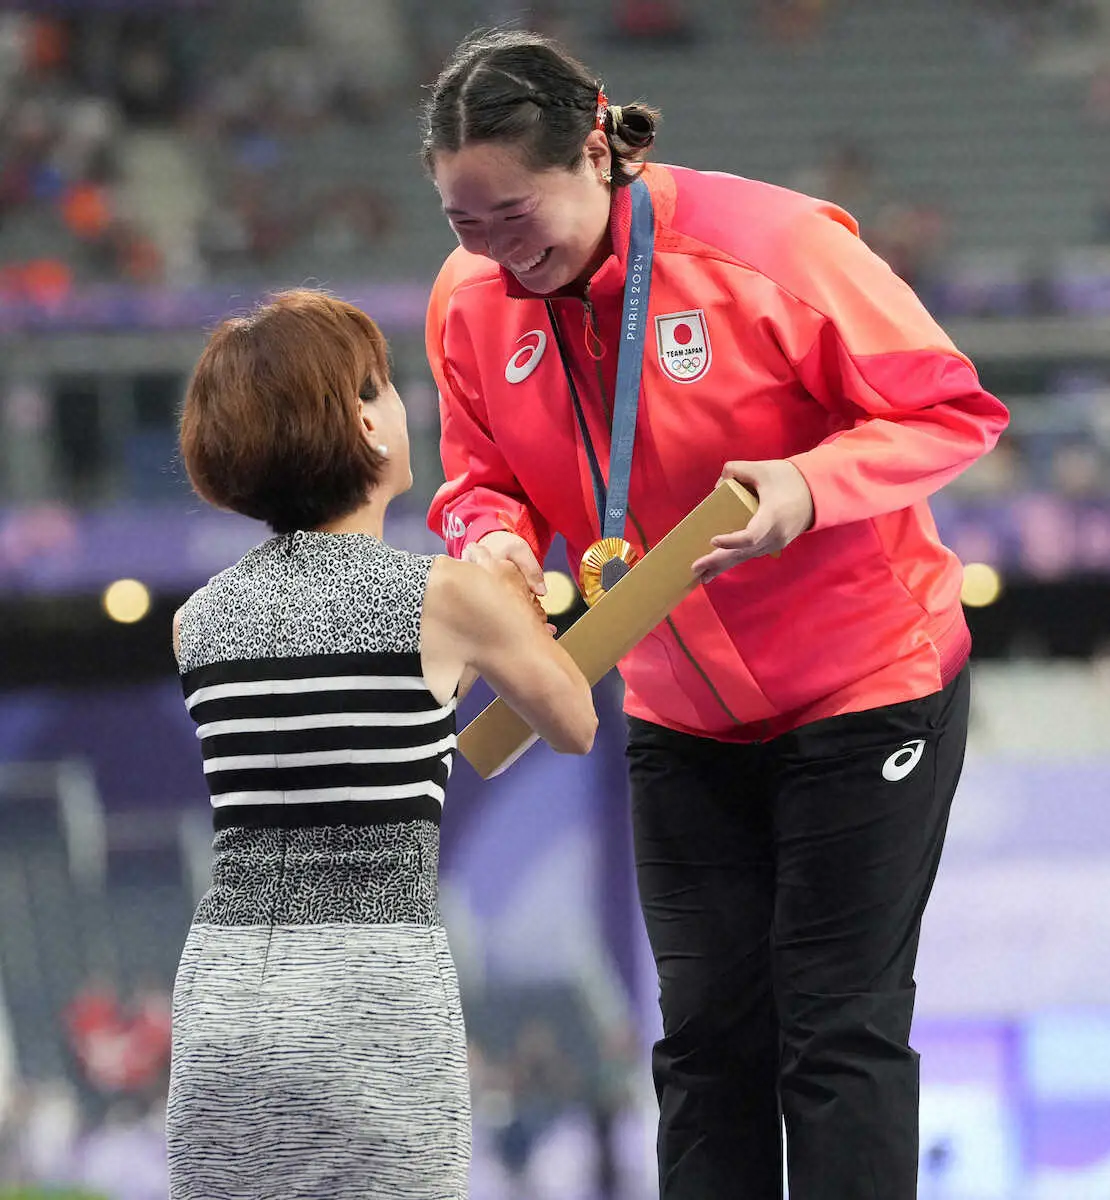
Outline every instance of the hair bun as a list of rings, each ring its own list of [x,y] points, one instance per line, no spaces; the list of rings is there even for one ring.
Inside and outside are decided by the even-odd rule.
[[[637,106],[622,106],[618,109],[619,117],[615,122],[614,133],[632,149],[641,150],[647,148],[654,142],[656,134],[655,121],[652,116]]]

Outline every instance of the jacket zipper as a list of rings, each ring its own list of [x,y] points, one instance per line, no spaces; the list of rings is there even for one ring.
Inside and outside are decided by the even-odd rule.
[[[613,417],[606,391],[601,362],[604,352],[604,346],[597,327],[596,315],[587,286],[582,300],[587,350],[594,364],[597,385],[608,428],[612,431]],[[680,635],[673,618],[668,615],[665,619],[679,648],[701,678],[728,718],[736,725],[742,724],[731,711],[716,687],[703,667],[694,656]],[[642,526],[629,505],[627,511],[646,553],[651,549]],[[603,352],[595,356],[591,348],[591,337]]]
[[[582,302],[584,309],[583,317],[586,349],[592,360],[597,364],[605,357],[605,347],[597,327],[596,315],[592,301],[589,296],[589,285],[586,286]],[[603,386],[600,393],[605,404],[605,394]]]

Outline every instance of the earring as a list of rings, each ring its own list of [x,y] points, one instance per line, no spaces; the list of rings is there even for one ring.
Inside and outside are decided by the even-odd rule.
[[[600,173],[600,177],[601,181],[607,184],[612,183],[612,174],[610,168],[604,168]]]
[[[387,458],[389,451],[387,444],[382,444],[378,444],[375,448],[377,453],[383,458]]]

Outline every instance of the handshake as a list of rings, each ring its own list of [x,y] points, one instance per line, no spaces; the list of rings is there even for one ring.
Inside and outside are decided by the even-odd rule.
[[[737,481],[725,477],[714,490],[647,553],[557,641],[592,687],[709,575],[715,574],[714,552],[720,549],[717,540],[745,529],[758,510],[758,500]],[[488,779],[506,769],[537,739],[533,726],[499,697],[470,722],[459,737],[459,750],[481,777]],[[463,557],[489,569],[537,607],[546,590],[541,569],[525,539],[508,531],[494,531],[464,550]]]
[[[517,534],[507,531],[493,531],[477,542],[466,545],[461,558],[483,567],[531,604],[539,619],[553,635],[556,627],[549,623],[541,598],[546,592],[543,571],[527,541]]]

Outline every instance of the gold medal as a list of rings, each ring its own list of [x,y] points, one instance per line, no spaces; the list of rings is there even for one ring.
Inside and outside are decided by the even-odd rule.
[[[588,606],[592,606],[625,575],[636,561],[637,555],[632,546],[622,538],[608,537],[594,542],[587,550],[581,560],[579,580],[583,596]]]

